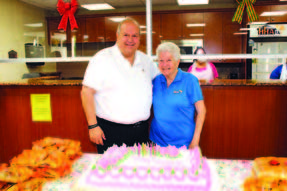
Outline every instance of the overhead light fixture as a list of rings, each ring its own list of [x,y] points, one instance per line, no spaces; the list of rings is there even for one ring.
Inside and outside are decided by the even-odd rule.
[[[249,31],[253,28],[240,28],[240,31]]]
[[[24,26],[29,27],[35,27],[35,28],[39,27],[43,27],[43,23],[31,23],[29,24],[24,24]]]
[[[107,18],[110,20],[114,22],[120,22],[126,19],[125,18],[124,16],[120,17],[113,17]]]
[[[209,0],[177,0],[178,4],[181,5],[193,5],[204,4],[208,4],[209,2]]]
[[[203,36],[205,35],[200,33],[198,34],[190,34],[189,36],[193,37],[194,36]]]
[[[275,11],[273,12],[264,12],[259,16],[281,16],[286,14],[287,12],[287,11]]]
[[[249,33],[245,32],[237,32],[232,34],[236,35],[247,35]]]
[[[23,34],[25,35],[23,36],[36,37],[45,37],[45,32],[28,32]]]
[[[102,3],[100,4],[85,4],[81,5],[82,7],[87,9],[90,10],[107,10],[116,9],[110,5],[106,3]]]
[[[246,25],[252,25],[250,24],[255,25],[264,25],[269,22],[265,21],[267,22],[263,21],[265,22],[251,22]]]
[[[146,30],[142,31],[139,32],[142,34],[146,34]],[[155,34],[155,31],[152,31],[152,34]]]
[[[186,23],[186,27],[205,27],[205,23],[196,23],[192,24],[188,23],[187,25]]]

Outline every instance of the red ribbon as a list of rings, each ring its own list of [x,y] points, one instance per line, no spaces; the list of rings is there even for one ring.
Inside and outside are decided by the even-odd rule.
[[[68,20],[69,18],[70,22],[71,30],[75,29],[73,28],[78,28],[78,26],[76,20],[74,16],[75,11],[76,12],[78,5],[77,0],[71,0],[71,3],[66,3],[62,1],[64,0],[58,0],[57,7],[58,12],[59,12],[62,17],[61,21],[58,27],[58,29],[64,29],[64,31],[66,31]]]

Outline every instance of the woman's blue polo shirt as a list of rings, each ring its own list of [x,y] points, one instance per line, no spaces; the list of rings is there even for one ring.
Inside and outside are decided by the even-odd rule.
[[[167,82],[165,77],[161,74],[153,80],[153,105],[154,117],[151,124],[150,135],[150,140],[159,145],[162,146],[174,145],[178,148],[185,145],[187,148],[192,140],[194,134],[195,126],[195,122],[194,115],[196,110],[194,104],[198,101],[203,100],[202,92],[197,78],[193,75],[189,73],[184,72],[180,69],[178,69],[178,72],[173,82],[167,88]]]

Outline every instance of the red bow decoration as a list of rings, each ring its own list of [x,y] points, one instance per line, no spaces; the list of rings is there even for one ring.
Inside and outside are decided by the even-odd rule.
[[[57,7],[58,12],[59,12],[62,17],[61,21],[58,27],[58,29],[64,29],[64,31],[66,31],[68,20],[68,19],[70,20],[71,30],[75,29],[73,28],[78,28],[78,26],[76,20],[74,16],[75,11],[76,12],[78,5],[77,0],[71,0],[71,3],[66,3],[62,1],[64,0],[58,0]]]

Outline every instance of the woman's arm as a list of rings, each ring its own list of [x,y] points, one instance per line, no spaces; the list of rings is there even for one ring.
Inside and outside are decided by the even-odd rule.
[[[195,102],[195,105],[197,113],[196,119],[195,130],[193,138],[189,146],[189,150],[190,149],[199,145],[200,137],[201,133],[205,118],[206,114],[206,110],[205,105],[203,100],[202,100]]]
[[[212,63],[210,63],[210,65],[212,69],[214,77],[214,79],[218,78],[218,76],[219,76],[216,68],[214,64]]]

